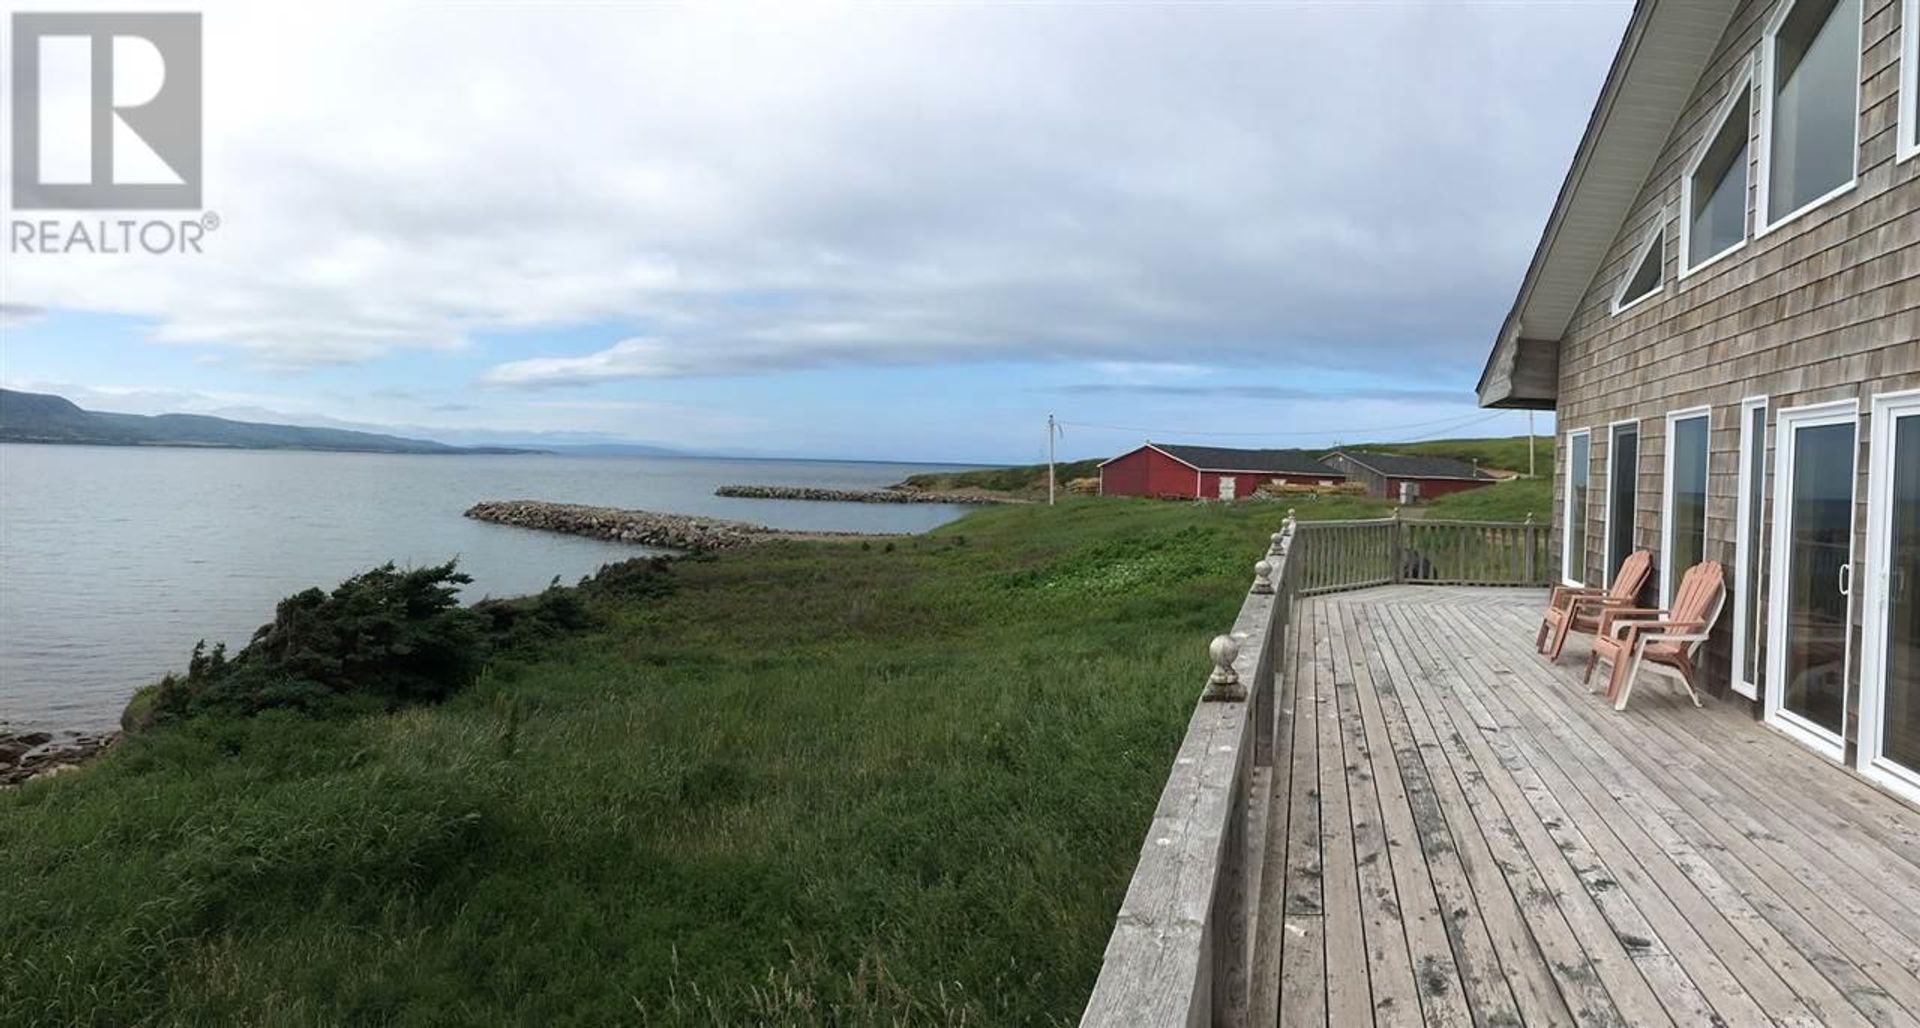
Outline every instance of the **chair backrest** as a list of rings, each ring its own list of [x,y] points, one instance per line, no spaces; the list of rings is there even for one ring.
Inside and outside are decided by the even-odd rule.
[[[1723,568],[1718,562],[1705,561],[1687,570],[1680,582],[1671,607],[1671,619],[1677,621],[1702,622],[1705,626],[1698,631],[1703,635],[1710,633],[1716,622],[1724,603],[1725,593]],[[1698,650],[1701,642],[1695,641],[1688,645],[1689,654]]]
[[[1632,601],[1640,592],[1650,574],[1652,563],[1652,555],[1647,549],[1634,550],[1622,563],[1608,592],[1609,597],[1615,600]]]

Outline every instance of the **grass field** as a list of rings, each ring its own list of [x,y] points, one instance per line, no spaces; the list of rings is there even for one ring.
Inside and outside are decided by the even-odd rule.
[[[1228,625],[1281,510],[1272,504],[1196,505],[1108,500],[982,510],[927,536],[891,544],[778,543],[678,565],[674,595],[614,609],[610,625],[526,661],[491,665],[473,688],[441,706],[342,721],[201,718],[134,736],[89,770],[0,792],[0,1023],[22,1024],[1072,1023],[1084,1002],[1170,760],[1206,670],[1205,641]],[[1301,516],[1376,514],[1366,502],[1324,501]]]
[[[988,490],[1026,497],[1045,497],[1047,490],[1047,464],[1037,464],[954,472],[929,472],[909,476],[903,484],[926,490],[945,491],[968,489]],[[1058,487],[1063,491],[1067,483],[1077,478],[1098,478],[1101,459],[1086,459],[1055,464],[1055,474]]]
[[[1362,444],[1351,448],[1391,453],[1452,458],[1471,462],[1476,461],[1483,467],[1526,474],[1528,470],[1528,436],[1435,440],[1419,442],[1384,444]],[[1553,465],[1554,438],[1551,434],[1534,437],[1535,471],[1540,476],[1550,476]]]
[[[1424,511],[1427,518],[1490,521],[1524,521],[1531,512],[1537,523],[1545,523],[1550,519],[1552,482],[1546,478],[1508,480],[1484,487],[1441,497],[1426,505]]]

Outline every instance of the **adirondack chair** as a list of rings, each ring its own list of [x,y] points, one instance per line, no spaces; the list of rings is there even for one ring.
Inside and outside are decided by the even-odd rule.
[[[1607,609],[1631,607],[1650,574],[1652,563],[1652,553],[1643,549],[1632,552],[1622,563],[1610,588],[1557,586],[1553,589],[1536,638],[1536,649],[1549,653],[1550,659],[1557,662],[1570,632],[1593,634],[1599,630],[1601,612]]]
[[[1670,672],[1682,682],[1696,708],[1701,705],[1696,686],[1695,658],[1703,642],[1707,640],[1723,608],[1726,593],[1723,567],[1717,562],[1707,561],[1690,568],[1681,579],[1669,609],[1615,608],[1601,612],[1600,627],[1588,659],[1586,679],[1590,683],[1595,667],[1603,660],[1612,664],[1607,693],[1618,711],[1626,708],[1637,674],[1645,662]]]

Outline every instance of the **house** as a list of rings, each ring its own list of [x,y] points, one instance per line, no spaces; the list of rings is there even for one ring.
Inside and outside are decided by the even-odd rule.
[[[1498,480],[1470,463],[1449,458],[1378,453],[1362,451],[1339,451],[1325,458],[1324,463],[1345,473],[1351,481],[1363,483],[1371,496],[1407,503],[1430,499],[1491,484]]]
[[[1731,602],[1708,647],[1708,686],[1751,700],[1756,717],[1815,752],[1920,801],[1920,115],[1920,0],[1640,0],[1477,389],[1482,406],[1554,410],[1557,420],[1554,536],[1560,576],[1569,583],[1602,584],[1633,548],[1652,549],[1660,573],[1650,603],[1666,599],[1683,569],[1706,558],[1727,568]]]
[[[1278,449],[1246,449],[1149,443],[1100,464],[1100,495],[1203,499],[1237,499],[1251,496],[1260,485],[1271,482],[1305,485],[1335,485],[1345,480],[1346,475],[1324,464],[1310,451]]]

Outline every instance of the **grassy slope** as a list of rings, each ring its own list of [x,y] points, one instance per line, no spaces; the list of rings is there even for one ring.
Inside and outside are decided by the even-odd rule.
[[[561,646],[539,663],[494,667],[471,692],[441,707],[341,723],[202,721],[129,740],[90,771],[0,791],[0,1007],[6,1021],[339,1023],[768,1022],[1054,1023],[1076,1019],[1204,669],[1203,644],[1226,625],[1279,513],[1273,506],[1112,501],[991,509],[897,547],[785,543],[681,565],[676,596],[625,610],[605,632]],[[1378,505],[1341,500],[1301,508],[1303,516],[1368,516]]]
[[[1531,513],[1537,522],[1545,522],[1550,517],[1552,482],[1545,478],[1526,479],[1522,478],[1501,482],[1481,488],[1440,497],[1424,507],[1425,516],[1429,518],[1494,521],[1522,521]]]
[[[1384,444],[1361,444],[1351,448],[1402,454],[1447,457],[1469,461],[1478,460],[1483,467],[1513,471],[1524,474],[1528,471],[1527,436],[1497,438],[1433,440],[1423,442]],[[1554,440],[1551,434],[1535,436],[1536,472],[1542,476],[1550,475],[1553,465]]]
[[[1031,497],[1046,495],[1046,464],[1037,464],[956,472],[933,472],[910,475],[903,484],[922,489],[945,491],[968,489],[980,489]],[[1097,477],[1101,458],[1061,463],[1055,465],[1056,481],[1062,490],[1069,481],[1078,478]]]

